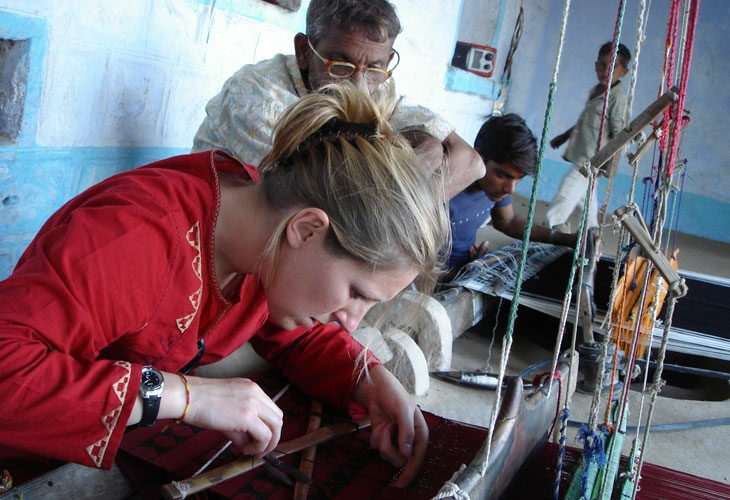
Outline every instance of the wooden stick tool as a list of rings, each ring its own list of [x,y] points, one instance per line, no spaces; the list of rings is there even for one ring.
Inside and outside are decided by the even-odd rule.
[[[210,470],[197,476],[180,481],[174,481],[162,487],[161,492],[164,498],[171,500],[182,500],[188,496],[206,489],[229,479],[247,472],[263,464],[265,459],[249,456]],[[269,456],[279,458],[331,440],[339,436],[345,435],[370,426],[370,418],[365,418],[349,423],[341,423],[319,428],[315,431],[302,436],[280,444]]]
[[[311,479],[313,470],[314,460],[316,453],[316,444],[302,451],[299,471]],[[307,434],[312,433],[320,427],[321,423],[322,404],[318,401],[312,399],[311,410],[311,414],[308,423]],[[293,496],[293,500],[306,500],[309,489],[309,484],[303,481],[298,480],[295,485]]]

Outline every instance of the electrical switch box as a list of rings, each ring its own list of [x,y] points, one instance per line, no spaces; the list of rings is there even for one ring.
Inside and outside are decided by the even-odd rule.
[[[492,47],[465,42],[458,41],[454,53],[452,60],[451,65],[474,73],[484,77],[491,77],[494,71],[494,67],[496,63],[496,49]]]

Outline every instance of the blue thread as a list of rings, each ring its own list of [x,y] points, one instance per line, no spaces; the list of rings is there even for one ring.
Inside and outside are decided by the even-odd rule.
[[[582,454],[585,467],[581,481],[581,497],[586,494],[590,469],[589,464],[593,460],[599,468],[606,465],[607,461],[605,454],[604,443],[600,435],[607,432],[606,427],[602,425],[601,432],[591,430],[586,424],[582,424],[575,439],[584,442],[583,450]]]

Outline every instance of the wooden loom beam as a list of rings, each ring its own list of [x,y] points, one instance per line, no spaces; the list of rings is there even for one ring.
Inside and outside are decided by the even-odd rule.
[[[592,168],[599,169],[640,133],[642,129],[652,121],[679,97],[676,92],[678,88],[674,87],[667,91],[653,102],[613,138],[590,159],[590,164]]]
[[[655,130],[640,144],[635,153],[631,153],[627,154],[627,158],[630,163],[634,168],[649,149],[652,144],[658,139],[660,133],[659,130]]]
[[[640,214],[636,209],[635,205],[626,205],[617,209],[614,214],[625,228],[629,231],[641,248],[646,258],[650,260],[659,271],[667,282],[669,292],[675,294],[680,297],[686,294],[686,286],[684,281],[674,269],[667,258],[661,253],[657,249],[642,220],[638,220],[634,213],[640,218]]]

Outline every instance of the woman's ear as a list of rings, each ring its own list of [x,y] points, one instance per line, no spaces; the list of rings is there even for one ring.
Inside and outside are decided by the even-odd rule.
[[[329,219],[326,213],[322,209],[310,207],[300,210],[293,215],[287,224],[286,231],[286,240],[290,247],[295,248],[300,248],[309,243],[315,241],[322,240],[326,237],[329,227]]]

